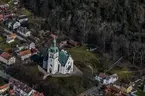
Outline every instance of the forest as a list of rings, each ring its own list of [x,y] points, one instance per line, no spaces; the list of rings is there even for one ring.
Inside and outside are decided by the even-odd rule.
[[[144,45],[145,37],[145,1],[143,0],[21,0],[21,5],[30,10],[37,16],[40,17],[45,18],[45,23],[44,21],[41,25],[41,29],[49,30],[57,33],[55,34],[60,35],[62,33],[68,36],[68,37],[80,42],[83,44],[92,44],[99,47],[99,49],[102,54],[107,53],[111,54],[110,55],[111,60],[114,61],[122,57],[126,60],[130,60],[131,64],[139,66],[141,69],[144,65],[145,61],[145,43]],[[109,66],[111,65],[106,65]]]

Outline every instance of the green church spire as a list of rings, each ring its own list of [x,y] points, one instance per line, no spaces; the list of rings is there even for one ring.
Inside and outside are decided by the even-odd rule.
[[[56,38],[53,39],[53,44],[52,45],[49,49],[49,51],[55,53],[59,51],[59,50],[56,44]]]

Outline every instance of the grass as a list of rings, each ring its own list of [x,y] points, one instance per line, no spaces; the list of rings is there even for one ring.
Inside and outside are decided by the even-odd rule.
[[[0,41],[3,41],[3,39],[0,35]]]
[[[0,0],[2,2],[7,3],[11,1],[12,0]]]
[[[9,44],[5,42],[1,42],[0,45],[0,49],[4,49],[2,50],[13,47],[18,44],[18,41],[15,41]]]
[[[136,94],[138,96],[145,96],[145,92],[142,91],[144,90],[142,90],[139,88],[138,87]]]
[[[122,68],[115,68],[110,71],[111,73],[115,73],[119,76],[119,80],[123,80],[131,78],[133,74],[132,75],[132,71],[131,73],[126,67]]]
[[[23,12],[24,15],[29,16],[31,15],[31,12],[26,9],[24,9]]]
[[[3,42],[1,43],[0,44],[0,49],[10,48],[12,46],[10,44]]]
[[[81,47],[75,47],[68,49],[68,51],[71,55],[75,62],[77,62],[77,61],[82,63],[83,64],[92,64],[90,65],[94,68],[100,67],[97,65],[99,65],[99,61],[97,56],[91,52],[89,51],[87,51],[87,47],[83,46]]]
[[[1,77],[0,80],[0,86],[4,86],[3,85],[7,83],[5,82],[4,81]]]
[[[26,66],[28,71],[32,74],[35,75],[36,73],[40,73],[39,72],[37,65],[33,65],[31,66]]]

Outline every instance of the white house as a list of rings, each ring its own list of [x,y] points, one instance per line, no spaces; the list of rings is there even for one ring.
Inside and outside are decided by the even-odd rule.
[[[14,91],[15,96],[35,96],[34,94],[37,92],[37,91],[33,89],[25,84],[21,82],[20,81],[13,78],[10,78],[9,80],[9,84],[10,86]],[[42,94],[38,95],[36,95],[37,96],[45,96]]]
[[[32,55],[31,50],[28,49],[28,50],[21,51],[16,54],[21,58],[19,59],[23,60],[27,59]]]
[[[13,89],[14,93],[15,96],[44,96],[44,94],[43,93],[39,93],[39,92],[33,89],[27,85],[16,79],[12,78],[9,79],[9,84],[12,89]]]
[[[27,21],[28,21],[28,17],[25,15],[21,15],[16,19],[21,23]]]
[[[8,26],[9,29],[13,29],[14,30],[21,26],[20,22],[19,22],[12,20],[13,21],[9,21],[7,26]]]
[[[17,34],[12,33],[9,35],[7,35],[6,43],[7,41],[7,43],[11,43],[15,41],[16,35]]]
[[[0,56],[0,61],[8,65],[11,65],[15,63],[16,60],[17,59],[6,52],[2,52],[2,50]]]
[[[16,30],[18,31],[16,32],[26,37],[31,36],[31,31],[26,28],[28,27],[20,27]]]
[[[16,45],[15,52],[17,53],[23,50],[25,50],[29,49],[29,45],[27,43],[23,43],[23,44]]]
[[[53,44],[48,50],[48,54],[47,57],[44,58],[43,63],[43,68],[47,70],[48,73],[53,74],[59,73],[64,74],[68,74],[73,72],[73,64],[74,62],[71,56],[71,55],[68,54],[67,51],[63,50],[59,51],[58,47],[56,45],[56,41],[54,37]]]
[[[100,73],[99,75],[95,77],[95,81],[96,80],[103,84],[104,85],[106,85],[111,84],[118,80],[118,78],[117,74],[114,74],[110,76],[108,76],[104,73]]]

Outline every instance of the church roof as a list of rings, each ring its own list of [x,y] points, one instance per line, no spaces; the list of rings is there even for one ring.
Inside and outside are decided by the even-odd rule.
[[[59,52],[59,59],[58,59],[61,65],[64,66],[65,66],[69,57],[69,55],[66,51],[62,50]]]

